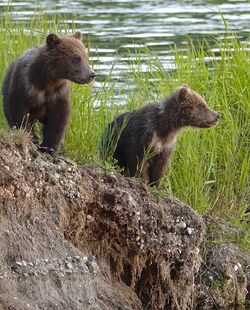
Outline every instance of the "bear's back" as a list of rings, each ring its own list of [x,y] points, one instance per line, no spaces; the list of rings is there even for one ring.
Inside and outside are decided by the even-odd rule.
[[[36,46],[26,51],[12,62],[9,66],[7,70],[3,81],[2,90],[4,101],[6,101],[10,89],[12,89],[14,83],[14,86],[20,83],[23,84],[27,79],[28,71],[29,67],[33,62],[39,54],[40,50],[40,47]]]
[[[26,51],[12,62],[9,66],[4,77],[2,85],[3,108],[7,119],[10,123],[11,119],[11,115],[10,108],[11,101],[19,101],[26,96],[28,81],[28,76],[29,68],[40,52],[40,47],[36,46]]]
[[[122,114],[118,116],[110,123],[109,123],[105,129],[101,139],[100,150],[100,154],[102,158],[106,158],[113,154],[117,160],[118,154],[133,153],[135,152],[140,158],[143,154],[144,150],[150,143],[154,133],[158,125],[158,120],[160,105],[156,104],[148,105],[144,107],[131,112],[127,112]]]

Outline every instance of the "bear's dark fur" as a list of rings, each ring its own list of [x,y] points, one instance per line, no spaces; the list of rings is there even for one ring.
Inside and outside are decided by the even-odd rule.
[[[102,136],[100,149],[101,157],[104,159],[111,155],[117,162],[120,167],[123,168],[125,175],[141,177],[152,185],[158,185],[166,170],[171,155],[174,149],[177,135],[181,128],[188,126],[203,128],[207,128],[214,125],[218,122],[220,115],[210,109],[203,98],[185,85],[184,85],[163,102],[159,104],[149,105],[135,111],[125,113],[119,116],[107,126]]]
[[[77,32],[71,36],[60,37],[55,34],[49,34],[46,39],[46,45],[34,47],[28,50],[14,61],[9,67],[4,79],[2,88],[4,112],[10,127],[23,128],[33,132],[33,126],[36,120],[43,124],[43,140],[40,149],[46,152],[54,152],[58,150],[66,129],[70,109],[69,100],[69,81],[84,84],[88,83],[94,78],[95,74],[89,65],[87,53],[85,48],[81,40],[81,33]]]

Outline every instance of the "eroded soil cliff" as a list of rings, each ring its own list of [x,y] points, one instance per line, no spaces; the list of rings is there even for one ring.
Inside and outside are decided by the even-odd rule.
[[[201,279],[203,270],[207,265],[201,255],[204,246],[205,226],[203,219],[188,206],[174,199],[169,198],[161,199],[152,196],[146,187],[135,180],[122,177],[117,173],[110,173],[91,165],[78,166],[73,162],[60,157],[54,158],[43,155],[30,143],[15,144],[13,140],[5,139],[0,144],[0,294],[0,309],[24,310],[29,309],[95,309],[99,310],[148,309],[213,309],[214,301],[208,298],[207,288],[212,287],[208,275]],[[243,291],[240,302],[245,301],[247,294],[246,289],[249,284],[247,277],[247,261],[242,270]],[[230,299],[230,305],[235,304],[235,298]]]

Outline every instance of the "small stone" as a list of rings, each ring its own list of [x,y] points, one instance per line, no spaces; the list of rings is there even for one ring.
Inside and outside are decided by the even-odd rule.
[[[184,221],[180,221],[177,225],[177,227],[182,228],[186,228],[187,225],[186,224]]]
[[[95,256],[91,255],[93,256],[88,256],[86,262],[85,260],[85,264],[88,268],[92,268],[92,264],[95,259]]]
[[[66,267],[69,269],[73,269],[73,267],[72,263],[68,262],[66,262]]]
[[[79,199],[81,196],[81,195],[79,191],[77,191],[76,195]]]
[[[93,222],[94,221],[94,217],[90,216],[92,215],[87,215],[87,221],[89,222]]]
[[[76,255],[78,256],[74,256],[73,259],[78,262],[80,262],[80,256]]]
[[[187,233],[190,235],[194,232],[194,228],[188,227],[187,229]]]
[[[97,258],[95,256],[91,255],[92,256],[89,256],[88,255],[87,260],[91,262],[95,260]]]
[[[127,202],[126,203],[133,207],[134,207],[138,204],[136,202],[129,193],[124,191],[125,192],[122,192],[123,199]]]
[[[15,262],[11,265],[11,269],[16,272],[20,272],[20,267],[22,266],[21,262]]]
[[[72,273],[72,270],[70,269],[66,270],[65,269],[65,273]]]
[[[56,270],[54,265],[51,263],[50,262],[47,266],[47,269],[50,271],[55,271]]]
[[[23,261],[22,260],[22,264],[25,268],[27,266],[27,262]]]

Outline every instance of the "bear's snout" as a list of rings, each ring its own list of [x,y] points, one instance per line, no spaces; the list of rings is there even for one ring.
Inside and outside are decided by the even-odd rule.
[[[89,83],[90,82],[96,77],[96,73],[94,71],[90,71],[86,76],[83,82],[83,84]]]
[[[90,80],[93,80],[96,76],[96,74],[93,70],[90,74]]]
[[[92,71],[84,72],[84,71],[79,74],[76,75],[70,79],[71,81],[81,84],[87,84],[91,82],[96,76],[96,73],[95,72],[91,70]]]
[[[211,127],[217,124],[219,120],[221,117],[220,113],[212,111],[213,110],[208,110],[207,117],[206,116],[204,122],[201,127]]]
[[[216,113],[216,117],[217,121],[221,118],[221,114],[217,112]]]
[[[216,112],[213,112],[213,117],[211,121],[209,122],[213,123],[217,123],[221,117],[220,113]]]

